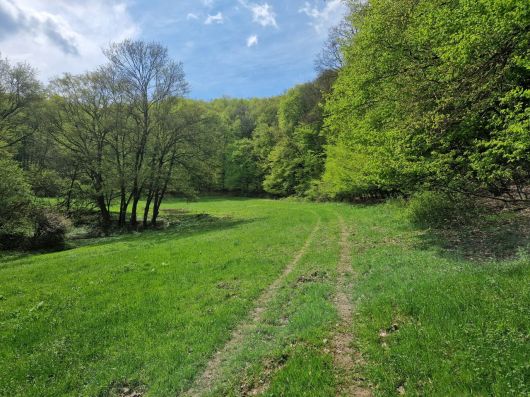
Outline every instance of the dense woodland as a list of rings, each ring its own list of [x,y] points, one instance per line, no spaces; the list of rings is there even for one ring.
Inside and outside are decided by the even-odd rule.
[[[263,99],[239,99],[223,98],[207,102],[189,99],[183,65],[171,59],[166,48],[158,44],[127,40],[104,49],[108,63],[82,75],[66,74],[43,86],[32,66],[0,60],[0,240],[4,247],[49,245],[61,240],[70,222],[78,222],[83,215],[97,210],[100,230],[157,226],[164,197],[177,194],[191,198],[203,192],[231,192],[244,195],[294,196],[317,200],[368,200],[399,196],[407,198],[427,191],[457,202],[463,197],[496,201],[522,207],[530,201],[530,2],[517,0],[371,0],[367,2],[350,2],[350,13],[341,24],[333,29],[315,65],[319,75],[314,81],[291,88],[281,96]]]

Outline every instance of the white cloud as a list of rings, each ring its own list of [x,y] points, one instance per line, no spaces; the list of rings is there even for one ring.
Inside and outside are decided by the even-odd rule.
[[[203,5],[210,8],[213,7],[215,0],[202,0]]]
[[[273,12],[273,7],[266,3],[263,4],[249,3],[244,0],[239,0],[240,4],[251,11],[253,15],[253,22],[257,23],[264,27],[269,26],[278,27],[276,19],[276,15],[274,11]]]
[[[64,72],[81,73],[105,62],[101,49],[111,42],[136,37],[140,29],[133,21],[124,2],[111,0],[89,0],[81,2],[74,2],[67,0],[44,1],[38,0],[0,0],[0,45],[2,56],[7,57],[16,62],[26,61],[38,69],[40,77],[45,80]]]
[[[252,35],[247,38],[247,47],[251,47],[257,45],[258,43],[258,36],[256,35]]]
[[[220,24],[224,23],[224,18],[222,13],[220,12],[216,13],[218,14],[212,15],[208,15],[204,23],[206,24],[210,24],[215,23]]]
[[[312,26],[314,27],[318,34],[325,35],[331,27],[338,24],[345,14],[347,8],[343,0],[330,0],[321,10],[315,5],[312,6],[309,2],[305,2],[304,6],[298,12],[303,13],[313,19]]]
[[[192,20],[192,19],[194,20],[198,19],[198,15],[193,13],[188,13],[186,19],[188,20]]]

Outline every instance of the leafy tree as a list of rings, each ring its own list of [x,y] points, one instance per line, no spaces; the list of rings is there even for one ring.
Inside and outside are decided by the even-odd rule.
[[[35,76],[35,70],[27,64],[21,63],[13,65],[6,59],[0,59],[0,148],[5,148],[13,145],[19,142],[33,132],[31,125],[27,121],[31,114],[30,108],[41,98],[41,87]]]
[[[103,224],[106,228],[111,224],[110,203],[112,196],[112,180],[110,180],[111,166],[109,162],[108,141],[112,125],[110,119],[112,108],[111,96],[105,84],[106,80],[104,73],[101,69],[97,72],[90,72],[79,76],[67,75],[52,82],[51,86],[55,94],[54,99],[58,111],[55,115],[55,119],[53,132],[57,141],[74,155],[76,163],[90,180],[93,190],[94,200],[100,212]]]
[[[296,87],[288,91],[280,100],[278,114],[279,139],[269,156],[268,173],[264,181],[264,189],[268,192],[279,196],[295,195],[304,195],[311,186],[312,181],[319,178],[323,170],[325,138],[320,134],[322,119],[320,104],[323,95],[315,83],[308,83]]]
[[[134,143],[132,186],[132,198],[131,225],[135,226],[137,222],[137,207],[146,183],[146,178],[150,171],[146,169],[146,155],[153,128],[155,109],[159,106],[163,106],[164,101],[170,98],[182,96],[187,92],[187,84],[185,80],[182,64],[171,60],[165,47],[156,43],[147,43],[140,41],[126,40],[120,43],[113,44],[104,51],[113,69],[125,83],[124,86],[128,99],[132,105],[132,116],[135,123],[135,133],[130,137]]]
[[[191,101],[166,101],[164,106],[158,108],[164,112],[156,115],[156,124],[153,128],[152,143],[149,150],[150,164],[149,168],[150,172],[147,179],[146,198],[143,221],[144,226],[148,225],[149,212],[152,204],[152,211],[151,224],[156,225],[162,202],[166,195],[171,189],[189,192],[193,190],[191,179],[199,174],[203,179],[207,179],[204,168],[215,167],[215,161],[212,165],[217,145],[217,136],[210,131],[210,116],[206,110],[198,104]]]
[[[228,149],[228,157],[226,175],[226,181],[225,185],[227,189],[244,193],[258,193],[262,191],[261,183],[262,185],[263,175],[259,166],[259,160],[255,152],[254,142],[248,138],[243,138],[232,143]]]

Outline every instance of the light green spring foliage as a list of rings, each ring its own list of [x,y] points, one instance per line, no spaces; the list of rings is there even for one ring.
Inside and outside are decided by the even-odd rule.
[[[483,190],[489,193],[500,193],[509,186],[526,184],[529,176],[528,147],[530,59],[530,3],[516,0],[398,0],[373,0],[364,5],[356,5],[350,19],[360,31],[344,49],[347,60],[326,106],[327,116],[326,123],[330,136],[324,186],[332,196],[355,196],[375,192],[404,192],[428,185],[435,188],[445,187],[472,191]]]
[[[226,170],[225,186],[235,190],[240,190],[246,193],[253,193],[261,191],[261,181],[263,177],[259,165],[257,156],[255,152],[255,146],[253,141],[247,137],[237,140],[228,147],[228,154]]]
[[[235,99],[222,99],[213,101],[211,107],[221,114],[222,125],[217,128],[223,130],[224,138],[222,177],[222,188],[244,194],[265,192],[278,196],[305,195],[311,187],[312,182],[319,179],[323,171],[325,138],[321,130],[323,118],[321,108],[323,82],[317,81],[297,86],[289,90],[284,95],[275,98],[243,100]]]
[[[32,208],[33,200],[33,195],[30,187],[22,170],[15,161],[7,158],[0,158],[0,241],[4,243],[7,236],[22,235],[28,234],[31,229],[31,222],[29,218],[29,214]],[[0,242],[0,249],[2,244]]]
[[[269,158],[270,172],[266,177],[263,185],[265,190],[270,193],[282,196],[297,195],[301,196],[307,193],[312,181],[320,177],[323,167],[323,148],[324,140],[320,132],[322,120],[320,105],[322,95],[315,82],[297,86],[287,92],[280,100],[278,115],[280,137],[279,141],[270,154]]]

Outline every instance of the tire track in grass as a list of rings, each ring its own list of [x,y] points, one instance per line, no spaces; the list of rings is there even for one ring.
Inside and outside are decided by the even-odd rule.
[[[342,217],[339,216],[339,223],[341,230],[340,246],[341,248],[340,258],[338,263],[337,290],[335,298],[335,304],[340,318],[340,322],[337,330],[332,340],[332,349],[334,365],[341,377],[338,383],[336,396],[369,397],[373,396],[371,391],[363,385],[363,379],[359,377],[356,370],[362,365],[362,360],[359,353],[352,348],[353,338],[352,329],[354,308],[349,296],[353,286],[353,282],[354,274],[352,270],[351,244],[349,240],[350,231]]]
[[[193,385],[184,395],[190,397],[199,397],[211,391],[220,377],[223,362],[241,346],[246,334],[257,324],[262,321],[262,316],[266,309],[267,304],[274,296],[276,292],[286,278],[293,270],[304,256],[320,226],[321,222],[319,217],[316,224],[307,238],[302,247],[290,263],[284,269],[282,273],[260,296],[256,301],[256,305],[249,315],[247,320],[241,323],[236,327],[227,343],[213,355],[202,374],[196,379]]]

